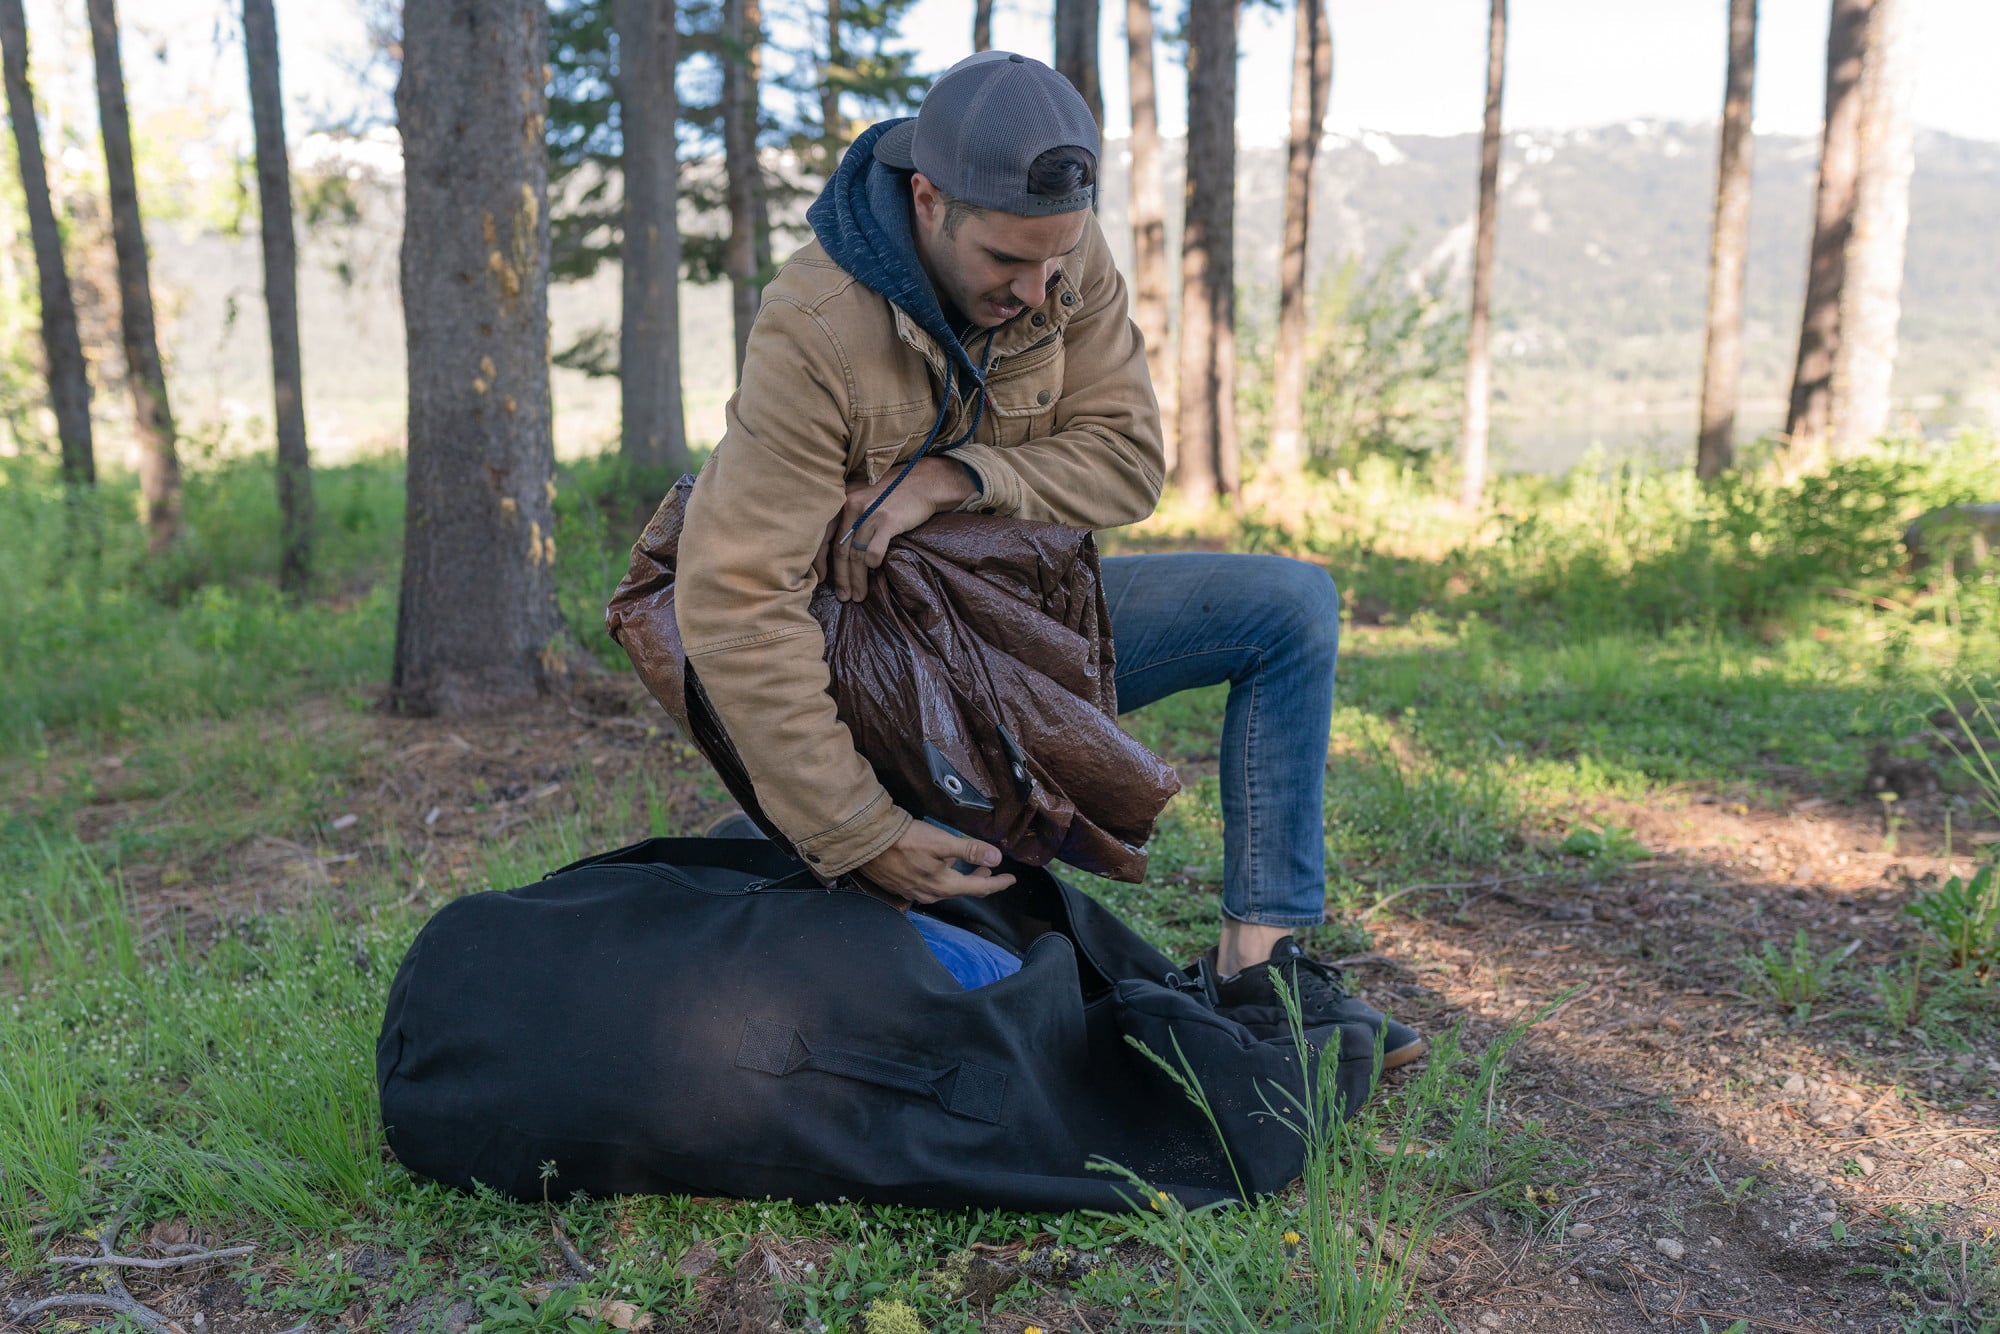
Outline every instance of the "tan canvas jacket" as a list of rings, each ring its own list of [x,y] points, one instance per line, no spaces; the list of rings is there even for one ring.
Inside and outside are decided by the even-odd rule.
[[[936,417],[946,368],[945,353],[908,315],[843,271],[816,241],[798,252],[765,290],[723,437],[696,481],[680,546],[677,621],[688,657],[742,759],[768,815],[822,876],[835,875],[870,861],[899,839],[912,817],[895,806],[835,713],[820,626],[808,611],[815,555],[851,481],[870,480],[919,451]],[[1009,321],[994,336],[988,375],[989,404],[974,439],[951,454],[976,472],[980,489],[963,509],[1098,528],[1129,524],[1153,512],[1164,478],[1161,426],[1140,335],[1128,316],[1126,290],[1094,217],[1040,306]],[[971,405],[956,400],[938,438],[955,440],[971,421]],[[968,343],[977,361],[986,333],[975,330]]]

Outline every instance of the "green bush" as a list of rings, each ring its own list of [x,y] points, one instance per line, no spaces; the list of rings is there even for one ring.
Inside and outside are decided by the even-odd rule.
[[[1792,480],[1768,471],[1742,471],[1703,488],[1688,471],[1651,471],[1632,465],[1601,472],[1586,465],[1559,479],[1516,475],[1495,482],[1490,516],[1475,528],[1451,511],[1426,470],[1376,461],[1343,480],[1299,482],[1314,495],[1291,502],[1295,518],[1252,509],[1237,526],[1231,545],[1302,552],[1326,561],[1342,585],[1404,618],[1424,610],[1457,618],[1476,614],[1513,631],[1558,638],[1580,632],[1660,634],[1675,628],[1779,630],[1837,608],[1890,609],[1975,631],[2000,631],[2000,574],[1991,568],[1962,583],[1948,572],[1910,571],[1901,535],[1912,518],[1938,506],[2000,496],[2000,452],[1987,437],[1968,435],[1945,445],[1891,443]]]

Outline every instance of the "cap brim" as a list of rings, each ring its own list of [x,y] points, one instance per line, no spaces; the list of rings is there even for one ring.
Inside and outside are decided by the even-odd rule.
[[[879,137],[873,147],[873,155],[876,160],[890,167],[902,170],[915,170],[912,152],[917,122],[912,118],[892,126]]]

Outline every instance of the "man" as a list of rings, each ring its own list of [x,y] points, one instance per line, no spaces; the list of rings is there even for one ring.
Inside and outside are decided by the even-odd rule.
[[[682,641],[769,817],[822,876],[854,871],[882,890],[919,903],[1008,887],[997,847],[941,830],[896,807],[836,716],[810,593],[829,574],[842,600],[860,599],[890,540],[949,510],[1104,528],[1132,523],[1153,512],[1164,478],[1159,413],[1125,290],[1093,215],[1099,135],[1082,97],[1053,69],[1013,53],[987,52],[954,65],[931,90],[916,118],[877,124],[857,140],[807,216],[816,234],[765,290],[723,436],[689,501],[675,598]],[[1226,865],[1220,942],[1204,962],[1219,1004],[1240,1015],[1282,1022],[1275,987],[1298,985],[1311,1021],[1339,1017],[1386,1021],[1344,992],[1334,971],[1305,957],[1290,932],[1322,921],[1325,880],[1322,794],[1338,628],[1338,596],[1324,570],[1282,557],[1193,553],[1104,559],[1122,710],[1189,688],[1231,681],[1221,753]],[[1424,1048],[1415,1031],[1390,1022],[1383,1039],[1390,1065],[1414,1059]]]

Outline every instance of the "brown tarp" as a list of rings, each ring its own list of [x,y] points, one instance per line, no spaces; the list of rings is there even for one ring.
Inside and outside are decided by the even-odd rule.
[[[843,604],[826,583],[814,592],[811,611],[826,631],[831,696],[857,747],[899,806],[995,844],[1017,861],[1041,867],[1056,858],[1084,871],[1133,882],[1143,879],[1153,822],[1180,785],[1172,768],[1118,727],[1111,633],[1092,536],[1057,524],[945,513],[893,541],[862,602]],[[626,651],[645,685],[713,763],[732,794],[765,831],[785,845],[758,805],[751,783],[684,654],[673,607],[677,549],[693,479],[684,477],[668,494],[632,551],[629,570],[607,608],[607,629]]]

